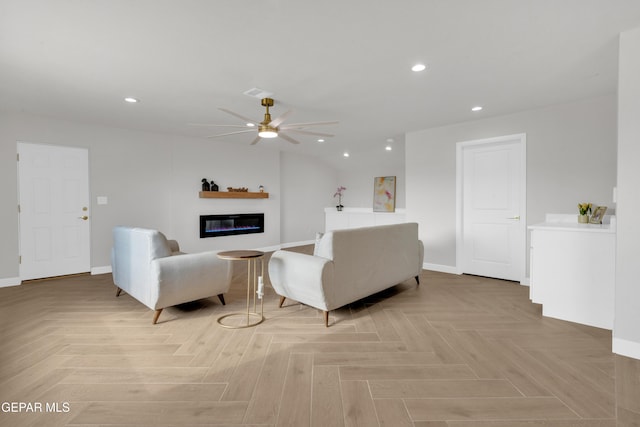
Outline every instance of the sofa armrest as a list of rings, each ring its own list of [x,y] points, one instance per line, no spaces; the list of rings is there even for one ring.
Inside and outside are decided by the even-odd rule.
[[[229,261],[218,259],[216,250],[198,253],[182,254],[152,260],[152,272],[157,283],[157,287],[152,287],[152,292],[158,293],[152,296],[152,300],[156,301],[154,309],[156,309],[213,296],[227,292],[231,282],[231,270]]]
[[[287,251],[276,251],[271,257],[268,268],[270,280],[275,292],[279,295],[322,310],[327,311],[334,309],[334,300],[335,286],[333,286],[334,272],[333,261],[322,257]]]

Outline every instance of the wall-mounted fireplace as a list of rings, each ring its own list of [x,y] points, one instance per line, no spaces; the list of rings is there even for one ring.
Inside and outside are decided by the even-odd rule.
[[[200,215],[200,238],[257,233],[264,233],[264,213],[254,213],[252,214],[234,214],[212,215]]]

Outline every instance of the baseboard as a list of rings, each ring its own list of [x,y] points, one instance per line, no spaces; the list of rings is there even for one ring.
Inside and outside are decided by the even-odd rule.
[[[530,286],[530,277],[526,277],[520,281],[520,284],[523,286]]]
[[[423,269],[433,271],[445,273],[458,275],[462,273],[459,273],[456,267],[452,266],[443,265],[427,263],[423,263]]]
[[[283,243],[283,244],[259,248],[255,249],[264,252],[272,252],[280,249],[285,248],[314,244],[316,240],[310,240],[308,241],[304,241],[288,243]],[[104,266],[92,267],[90,271],[91,275],[95,275],[106,274],[112,273],[112,268],[109,264],[108,266]],[[0,279],[0,287],[11,286],[19,285],[21,283],[19,278],[14,278],[17,282],[13,284],[13,279]]]
[[[92,276],[93,275],[107,274],[112,272],[112,267],[110,266],[102,266],[100,267],[92,267],[90,272]]]
[[[5,287],[17,286],[21,284],[22,283],[20,278],[19,277],[16,277],[12,278],[6,278],[0,279],[0,288]]]
[[[272,252],[280,249],[281,247],[281,245],[276,245],[272,246],[268,246],[266,247],[256,248],[255,250],[263,252]]]
[[[640,343],[621,339],[614,337],[612,341],[612,349],[613,353],[632,358],[640,360]]]
[[[284,243],[280,245],[282,249],[287,248],[302,246],[311,245],[315,244],[315,240],[306,240],[308,241],[303,241],[287,243]]]

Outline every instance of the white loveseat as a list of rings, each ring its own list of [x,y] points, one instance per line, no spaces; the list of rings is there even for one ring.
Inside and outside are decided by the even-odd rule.
[[[325,326],[328,326],[328,312],[413,278],[419,283],[419,275],[422,269],[424,251],[422,242],[418,238],[418,223],[404,223],[392,225],[359,228],[326,232],[316,243],[314,255],[310,255],[280,250],[274,253],[269,262],[269,275],[271,283],[276,293],[280,296],[280,307],[287,298],[324,311]]]
[[[155,311],[153,321],[154,325],[164,308],[217,295],[224,306],[225,302],[223,294],[228,291],[231,281],[231,268],[229,262],[218,258],[215,251],[187,254],[180,252],[178,243],[174,240],[169,240],[158,230],[120,226],[113,228],[112,268],[113,280],[117,288],[116,297],[123,291]]]

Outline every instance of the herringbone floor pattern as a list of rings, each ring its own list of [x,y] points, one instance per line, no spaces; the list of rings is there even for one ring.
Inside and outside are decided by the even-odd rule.
[[[412,280],[330,314],[330,327],[325,329],[321,313],[290,300],[279,310],[275,293],[268,287],[265,303],[265,322],[253,328],[229,330],[215,323],[220,315],[244,309],[246,285],[244,263],[236,263],[233,286],[223,307],[216,297],[164,310],[157,325],[151,325],[152,311],[125,294],[116,299],[110,275],[68,277],[24,284],[18,287],[0,289],[0,400],[42,405],[42,412],[0,412],[1,426],[106,426],[110,425],[181,426],[326,426],[505,427],[538,426],[608,427],[616,425],[615,357],[611,354],[611,333],[607,331],[541,317],[540,308],[529,301],[527,287],[503,281],[423,271],[420,287]],[[631,381],[625,392],[631,401],[640,399],[637,386]],[[631,363],[629,369],[638,374],[637,364]]]

